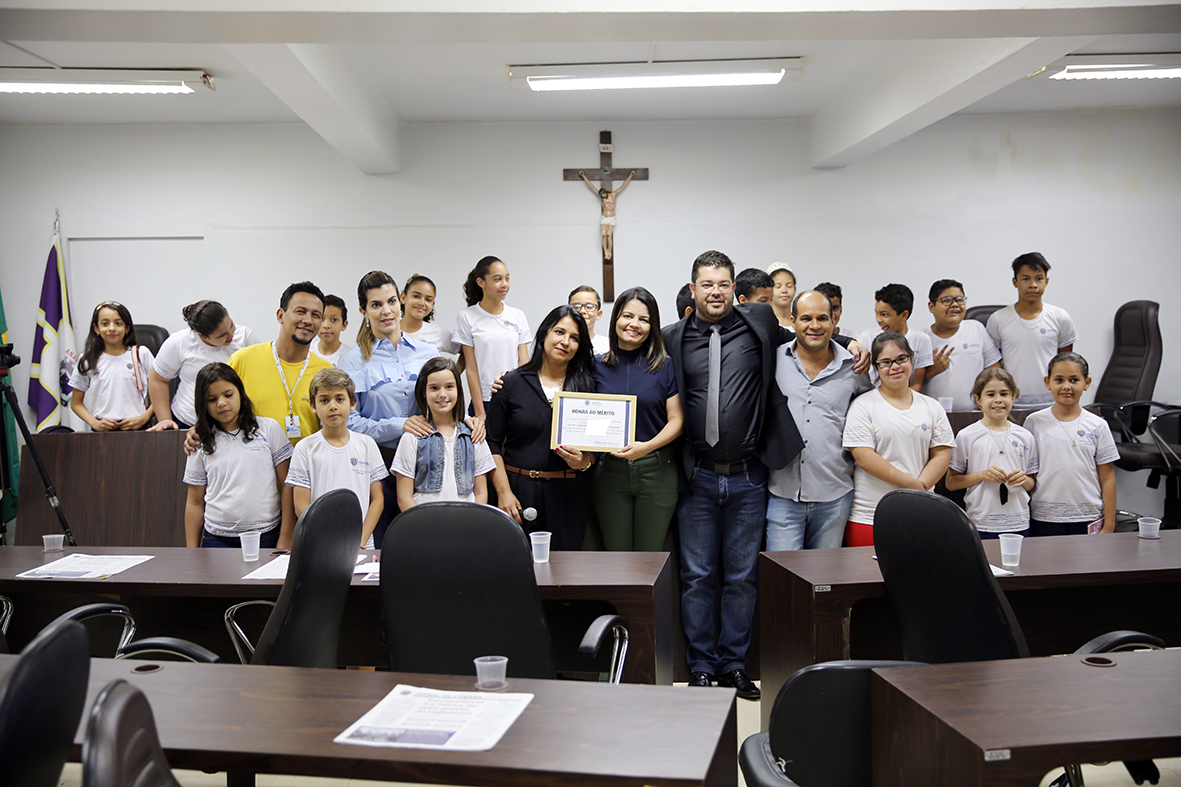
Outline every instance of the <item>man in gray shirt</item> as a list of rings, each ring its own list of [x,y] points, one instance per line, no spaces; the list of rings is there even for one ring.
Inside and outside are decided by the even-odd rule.
[[[849,514],[853,491],[853,461],[841,446],[846,414],[852,399],[871,388],[868,378],[853,371],[854,356],[832,339],[834,331],[831,303],[817,290],[800,293],[792,303],[791,312],[796,339],[777,349],[776,379],[804,441],[804,448],[785,468],[770,471],[767,522],[767,551],[840,547]]]

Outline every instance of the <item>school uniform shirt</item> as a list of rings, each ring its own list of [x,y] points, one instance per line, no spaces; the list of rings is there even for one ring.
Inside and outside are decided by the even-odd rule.
[[[445,452],[442,487],[438,493],[414,493],[413,498],[416,503],[422,503],[436,501],[458,501],[475,502],[474,491],[465,496],[458,493],[455,471],[455,458],[456,432],[450,437],[443,436]],[[419,439],[416,435],[403,433],[390,468],[393,473],[414,480],[416,472],[416,464]],[[473,444],[474,454],[474,477],[484,475],[495,470],[495,464],[486,440]]]
[[[896,468],[913,477],[917,477],[930,459],[930,449],[939,446],[954,446],[954,437],[946,414],[937,401],[919,393],[913,393],[912,405],[905,411],[895,408],[885,400],[878,388],[855,399],[848,411],[842,442],[844,448],[869,447]],[[857,465],[854,471],[854,495],[849,521],[872,526],[874,512],[881,498],[896,487],[873,476]]]
[[[311,352],[318,357],[323,359],[334,366],[337,366],[339,359],[347,353],[353,347],[342,342],[336,351],[331,353],[326,354],[321,352],[317,349],[318,340],[311,345]]]
[[[84,375],[76,365],[68,382],[73,389],[84,392],[84,404],[94,417],[100,419],[108,418],[118,420],[139,416],[147,409],[146,403],[148,376],[154,360],[150,350],[142,346],[136,346],[117,356],[102,353],[94,365]],[[139,389],[136,381],[133,351],[139,356]]]
[[[247,327],[237,324],[231,343],[213,348],[205,343],[196,331],[185,329],[172,334],[162,344],[152,368],[165,379],[170,380],[179,376],[180,380],[179,387],[171,403],[171,409],[176,420],[191,425],[197,423],[194,402],[195,378],[200,369],[212,362],[228,362],[231,356],[238,350],[244,347],[257,344],[261,340]]]
[[[933,349],[930,335],[918,330],[910,330],[905,336],[913,354],[913,367],[915,371],[933,365]],[[872,351],[872,343],[875,337],[883,332],[877,326],[862,332],[857,339],[868,351]],[[876,365],[870,364],[870,381],[875,387],[880,385],[880,379]]]
[[[519,309],[505,305],[501,314],[493,315],[486,311],[478,303],[461,311],[457,317],[453,340],[456,345],[473,347],[479,375],[482,401],[489,401],[492,396],[492,385],[496,378],[507,372],[517,368],[519,364],[518,346],[527,343],[532,339],[525,313]]]
[[[235,537],[247,532],[266,532],[279,525],[281,517],[280,499],[274,467],[292,457],[292,447],[279,423],[271,418],[258,416],[258,433],[247,443],[240,429],[230,433],[217,429],[212,455],[200,448],[187,458],[183,481],[187,484],[206,487],[204,530],[214,535]]]
[[[256,414],[268,416],[283,424],[286,417],[293,412],[299,419],[300,435],[290,439],[293,445],[318,431],[321,426],[310,401],[309,385],[316,372],[333,367],[319,356],[309,353],[305,369],[304,362],[292,363],[279,360],[283,370],[283,378],[279,373],[272,341],[242,349],[233,354],[228,363],[241,378]]]
[[[979,472],[995,465],[1007,471],[1022,470],[1028,475],[1038,473],[1039,459],[1036,441],[1028,430],[1010,422],[1006,431],[998,433],[987,428],[981,420],[960,431],[956,437],[949,468],[963,474]],[[966,489],[965,499],[968,516],[980,532],[995,533],[1020,531],[1029,527],[1030,495],[1021,487],[1007,486],[1008,491],[1005,504],[1001,503],[999,482],[982,481]]]
[[[602,334],[596,334],[592,339],[592,347],[593,353],[597,356],[607,353],[610,349],[608,337]]]
[[[975,409],[971,394],[976,378],[984,368],[991,366],[1001,360],[1001,353],[984,325],[978,321],[964,319],[953,336],[945,339],[936,335],[931,325],[923,331],[931,339],[933,352],[939,352],[949,345],[953,348],[949,356],[949,367],[940,374],[925,381],[922,393],[936,399],[948,397],[953,399],[952,409],[958,411],[970,411]]]
[[[1011,373],[1021,392],[1017,402],[1021,404],[1053,404],[1053,397],[1044,384],[1048,364],[1061,348],[1075,343],[1078,337],[1072,318],[1064,309],[1043,303],[1041,315],[1031,320],[1021,318],[1012,304],[990,315],[987,326],[987,332],[997,345],[1002,355],[1004,368]]]
[[[452,339],[452,331],[444,331],[436,321],[424,322],[422,328],[415,333],[403,332],[403,334],[415,340],[429,343],[435,346],[439,352],[451,355],[458,355],[462,352]]]
[[[331,490],[348,489],[356,495],[363,514],[369,509],[371,484],[379,482],[389,475],[375,441],[366,435],[348,431],[348,444],[340,447],[332,445],[320,431],[299,442],[294,450],[286,479],[287,485],[310,489],[310,503]],[[371,536],[366,548],[373,548]]]
[[[1029,414],[1024,425],[1033,435],[1038,447],[1041,468],[1031,502],[1031,518],[1046,522],[1093,522],[1104,515],[1097,465],[1116,462],[1119,454],[1108,424],[1100,417],[1084,409],[1077,420],[1067,422],[1060,421],[1052,414],[1052,407]]]

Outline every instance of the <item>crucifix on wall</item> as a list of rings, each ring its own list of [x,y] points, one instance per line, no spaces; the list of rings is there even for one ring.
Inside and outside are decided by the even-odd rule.
[[[603,274],[603,301],[614,301],[614,279],[613,275],[614,251],[614,232],[616,217],[616,197],[633,180],[648,180],[648,168],[624,169],[614,169],[612,162],[613,149],[610,131],[601,131],[599,144],[600,168],[591,170],[563,169],[563,181],[583,181],[600,200],[601,210],[600,220]],[[612,189],[614,180],[624,180],[617,189]],[[590,180],[599,180],[599,188],[595,188]]]

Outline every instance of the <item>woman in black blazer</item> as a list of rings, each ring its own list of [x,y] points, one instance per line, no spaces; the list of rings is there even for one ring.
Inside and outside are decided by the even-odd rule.
[[[593,393],[596,389],[592,372],[594,360],[588,329],[580,313],[566,304],[550,311],[537,331],[530,360],[524,365],[504,375],[502,388],[493,395],[487,415],[488,443],[497,466],[492,478],[500,508],[510,514],[527,532],[550,531],[552,550],[580,550],[591,505],[585,471],[594,464],[595,455],[563,447],[550,449],[552,402],[557,391]],[[537,517],[531,521],[523,519],[522,511],[533,508]]]

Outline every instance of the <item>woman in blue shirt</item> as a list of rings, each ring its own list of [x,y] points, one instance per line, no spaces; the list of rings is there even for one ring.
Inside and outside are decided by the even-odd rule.
[[[659,308],[653,295],[641,286],[624,291],[615,302],[608,332],[610,351],[598,357],[594,373],[599,393],[637,395],[636,441],[613,454],[603,455],[592,471],[594,503],[607,549],[621,551],[663,551],[667,531],[677,503],[677,479],[673,441],[682,433],[683,415],[672,362],[665,350],[660,330]]]
[[[377,443],[387,467],[392,460],[404,430],[424,437],[433,431],[424,418],[411,418],[417,414],[414,391],[420,370],[426,361],[439,355],[435,345],[405,336],[401,329],[401,303],[397,284],[389,274],[381,271],[370,271],[358,283],[359,309],[363,317],[356,344],[338,362],[338,368],[348,373],[356,388],[357,403],[348,420],[348,430],[371,436]],[[398,511],[395,481],[392,475],[383,481],[385,508],[374,530],[374,543],[380,546],[386,528]]]

